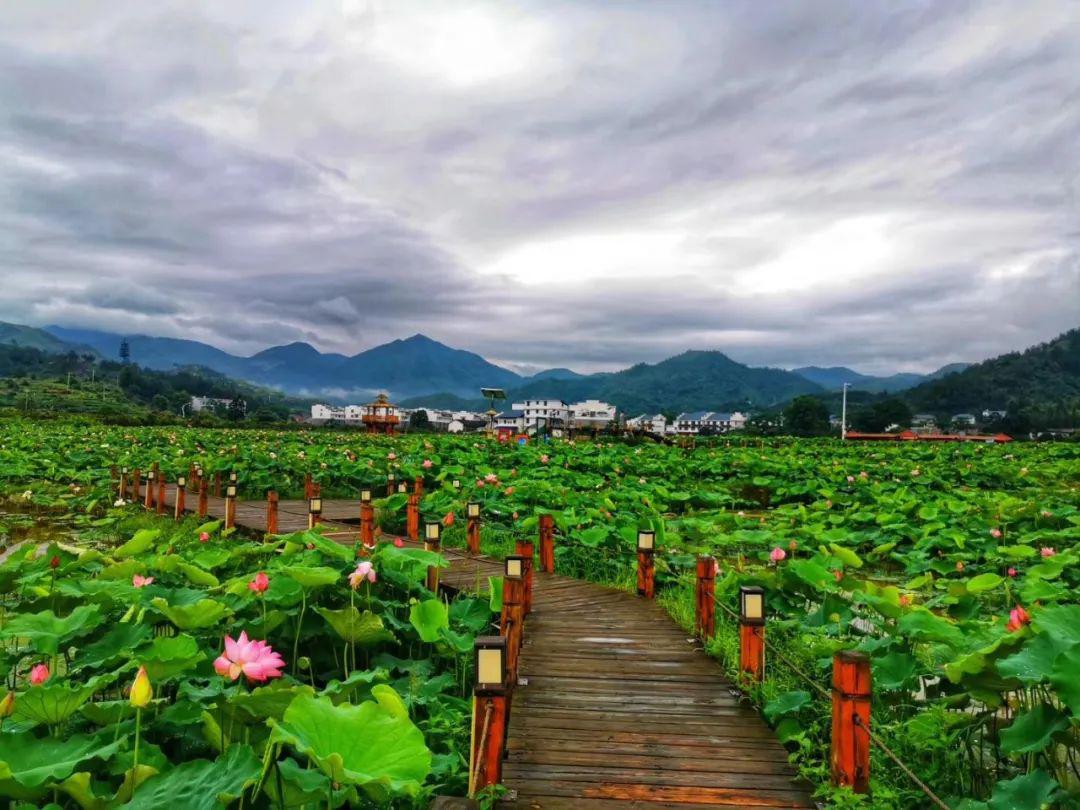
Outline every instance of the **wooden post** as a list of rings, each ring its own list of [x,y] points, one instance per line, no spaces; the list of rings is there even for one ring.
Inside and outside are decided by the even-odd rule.
[[[418,475],[415,477],[414,488],[414,494],[422,497],[424,490],[424,480],[422,475]]]
[[[752,622],[745,619],[740,619],[740,671],[756,683],[764,680],[765,668],[765,624]]]
[[[122,471],[119,476],[119,487],[118,489],[119,493],[118,500],[127,500],[127,475],[126,471]]]
[[[531,541],[519,539],[516,543],[515,553],[524,558],[522,603],[524,616],[530,614],[532,610],[533,578],[535,547]]]
[[[419,540],[419,495],[415,494],[408,495],[407,508],[407,536],[414,541]]]
[[[466,526],[467,530],[467,546],[469,553],[476,555],[480,554],[481,548],[481,544],[480,521],[479,517],[468,517]]]
[[[429,565],[427,569],[426,582],[426,587],[433,593],[438,594],[440,569],[437,565]],[[424,546],[424,550],[439,553],[441,550],[441,540],[438,534],[432,538],[425,537]],[[439,525],[435,524],[436,528]]]
[[[523,636],[524,609],[523,602],[524,579],[504,577],[503,603],[501,618],[501,633],[507,640],[506,654],[508,681],[511,686],[517,683],[518,663],[518,656]]]
[[[153,470],[148,472],[147,479],[147,483],[145,495],[143,503],[144,508],[150,510],[153,506],[153,499],[154,489],[156,485],[156,476]]]
[[[273,489],[267,492],[267,506],[266,533],[273,535],[278,534],[278,494]]]
[[[834,655],[832,701],[832,733],[831,768],[833,784],[839,787],[847,786],[857,793],[866,793],[869,789],[870,759],[870,740],[867,731],[870,727],[871,687],[871,667],[869,657],[864,653],[853,651],[840,651]],[[856,726],[855,717],[864,728]]]
[[[314,485],[310,473],[306,473],[304,480],[304,495],[305,499],[309,499],[314,496]]]
[[[221,475],[220,471],[216,471],[214,475],[214,497],[219,498],[221,497]]]
[[[360,538],[362,546],[370,552],[375,549],[374,518],[374,506],[370,503],[361,503],[360,510]]]
[[[637,590],[638,595],[647,599],[653,599],[655,592],[655,560],[653,551],[639,550],[638,557]]]
[[[199,478],[198,518],[205,518],[208,511],[208,483],[205,476]]]
[[[224,528],[227,529],[233,528],[235,524],[235,504],[236,498],[226,496],[225,501],[225,509]]]
[[[156,509],[156,513],[161,516],[164,512],[164,509],[166,497],[166,483],[163,475],[159,475],[158,490]]]
[[[545,514],[539,516],[540,562],[540,570],[547,573],[554,573],[555,569],[554,548],[554,520],[552,515]]]
[[[176,487],[174,517],[175,520],[180,521],[183,517],[185,510],[186,502],[186,481],[183,487],[178,482]]]
[[[387,483],[386,496],[389,497],[393,495],[396,491],[396,483],[394,478],[388,476]]]
[[[141,474],[139,469],[135,468],[132,473],[132,501],[136,503],[139,501],[141,489]]]
[[[715,579],[717,571],[716,560],[712,556],[704,555],[698,557],[696,570],[697,578],[696,608],[695,617],[695,634],[703,640],[711,639],[715,632]]]
[[[477,792],[502,782],[502,766],[508,726],[510,695],[506,685],[496,686],[475,687],[471,728],[470,762],[469,771],[469,795],[473,796]]]

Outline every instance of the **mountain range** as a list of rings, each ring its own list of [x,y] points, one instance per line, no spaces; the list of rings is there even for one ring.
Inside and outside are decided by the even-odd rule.
[[[402,404],[452,408],[477,408],[480,387],[504,388],[510,399],[556,397],[571,401],[594,398],[612,402],[625,412],[720,409],[762,409],[781,404],[800,394],[824,395],[849,383],[855,391],[900,393],[913,404],[946,408],[986,407],[1016,390],[1022,368],[1035,363],[1045,392],[1073,391],[1074,382],[1059,383],[1058,376],[1070,374],[1076,330],[1028,352],[1006,355],[972,366],[952,364],[927,375],[908,374],[874,377],[843,367],[802,367],[792,371],[746,366],[717,351],[689,351],[654,364],[641,363],[620,371],[584,374],[558,367],[525,376],[491,363],[475,353],[449,347],[423,335],[392,341],[351,356],[321,352],[304,342],[272,347],[245,358],[198,341],[50,326],[42,329],[0,322],[0,341],[55,352],[93,353],[106,358],[117,358],[121,341],[127,339],[132,362],[157,371],[201,366],[234,378],[312,398],[357,402],[384,390]],[[1012,388],[998,385],[1002,374]]]

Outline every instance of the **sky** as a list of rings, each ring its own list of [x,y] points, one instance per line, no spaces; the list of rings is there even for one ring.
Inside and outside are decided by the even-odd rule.
[[[0,13],[0,320],[192,338],[241,354],[297,340],[348,354],[418,332],[522,371],[561,365],[592,372],[659,360],[689,349],[717,349],[753,366],[847,365],[868,373],[920,371],[1027,347],[1080,324],[1080,4],[1069,0],[1009,2],[618,2],[293,2],[7,0]]]

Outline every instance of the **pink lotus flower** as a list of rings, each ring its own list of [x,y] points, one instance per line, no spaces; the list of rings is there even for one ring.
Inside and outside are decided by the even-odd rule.
[[[225,651],[214,662],[215,671],[220,675],[234,681],[242,674],[251,682],[265,682],[267,679],[281,677],[285,661],[264,641],[249,640],[246,632],[242,632],[235,642],[230,636],[224,636]]]
[[[264,594],[269,587],[269,578],[265,573],[260,571],[256,575],[248,584],[248,589],[254,593],[259,594]]]
[[[30,672],[29,681],[32,686],[36,686],[44,684],[52,675],[47,664],[38,664],[33,667]]]
[[[1002,533],[999,529],[995,528],[990,531],[990,535],[996,539],[1002,537]]]
[[[964,561],[956,561],[956,567],[955,565],[957,572],[962,572],[964,570],[965,566],[963,562]]]
[[[1015,578],[1017,575],[1017,570],[1013,567],[1009,567],[1007,570],[1007,575],[1011,578]]]
[[[493,473],[488,473],[484,478],[485,481],[489,483],[496,483],[498,480],[498,476]]]
[[[910,605],[912,601],[910,596],[906,594],[901,594],[898,599],[900,606],[906,607]]]
[[[834,578],[836,582],[840,582],[842,579],[843,575],[842,571],[838,570],[834,570]]]
[[[483,480],[477,480],[476,485],[478,488],[482,488],[485,484]]]
[[[366,579],[368,582],[375,583],[377,578],[375,569],[370,561],[364,561],[359,563],[354,571],[347,577],[351,588],[355,590]]]
[[[512,486],[508,486],[503,492],[507,495],[512,495],[514,491],[514,487]]]
[[[400,537],[396,537],[393,542],[393,543],[396,548],[403,548],[405,544],[404,545],[404,540]]]
[[[455,522],[455,514],[451,511],[444,516],[443,521],[443,525],[447,527],[453,526]]]
[[[540,458],[541,463],[547,464],[549,461],[549,457],[547,454],[543,454]]]
[[[860,479],[866,480],[869,477],[867,472],[862,470],[859,474]]]
[[[1051,547],[1041,547],[1040,553],[1043,558],[1048,558],[1052,557],[1056,555],[1056,550]]]
[[[512,518],[516,521],[519,517],[519,513],[515,510],[512,514]]]
[[[422,463],[422,467],[425,469],[429,469],[432,467],[433,463],[430,459],[425,459]]]
[[[154,577],[145,577],[137,574],[133,575],[132,584],[136,588],[142,588],[151,584],[154,582]]]
[[[1041,516],[1045,518],[1049,518],[1053,516],[1052,512],[1048,510],[1042,510],[1040,514],[1041,514]]]
[[[395,460],[397,457],[395,453],[390,451],[387,455],[387,459],[390,460]]]
[[[852,483],[855,481],[855,477],[852,475],[845,476],[848,483]]]
[[[786,558],[787,554],[781,547],[775,547],[770,554],[770,559],[773,563],[778,564]]]
[[[1010,612],[1010,619],[1006,626],[1007,632],[1015,632],[1021,629],[1022,627],[1030,622],[1030,616],[1022,606],[1019,605]]]
[[[199,537],[199,541],[202,543],[207,543],[210,539],[210,535],[206,532],[202,532]]]

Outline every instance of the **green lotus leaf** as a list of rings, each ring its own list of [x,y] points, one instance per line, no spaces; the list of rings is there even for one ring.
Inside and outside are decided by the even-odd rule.
[[[303,768],[291,758],[286,758],[276,763],[281,779],[269,778],[264,782],[264,790],[271,800],[274,807],[301,808],[308,806],[324,806],[327,800],[328,778],[317,770]],[[356,804],[356,789],[350,785],[334,789],[332,807]]]
[[[18,694],[15,705],[15,716],[40,724],[56,725],[77,712],[93,695],[96,691],[111,683],[116,677],[110,674],[95,677],[76,685],[51,680],[39,686],[33,686]]]
[[[136,532],[132,538],[115,550],[114,556],[121,559],[137,556],[146,552],[153,548],[155,540],[161,535],[161,531],[156,529],[143,529]]]
[[[918,663],[914,657],[907,653],[896,651],[880,657],[876,657],[872,660],[873,682],[876,687],[889,691],[898,690],[910,683],[917,671]]]
[[[767,702],[763,708],[763,713],[768,721],[775,724],[776,720],[782,717],[796,713],[811,701],[811,695],[807,692],[800,689],[779,694],[775,699]]]
[[[1080,718],[1080,660],[1080,645],[1074,645],[1055,659],[1050,676],[1050,681],[1056,690],[1058,695],[1070,710],[1074,718]]]
[[[1043,810],[1049,806],[1051,799],[1059,787],[1058,783],[1040,768],[1027,774],[1005,781],[1001,781],[996,784],[988,804],[989,810]]]
[[[863,563],[860,557],[852,550],[832,542],[829,547],[832,554],[841,560],[845,565],[855,568],[861,568]]]
[[[1052,605],[1041,608],[1032,612],[1032,626],[1041,633],[1047,633],[1056,638],[1066,640],[1072,644],[1080,644],[1080,605],[1073,604],[1069,605]]]
[[[225,605],[212,599],[204,598],[190,605],[170,605],[163,597],[157,597],[152,600],[153,606],[163,615],[181,630],[194,630],[213,626],[220,622],[226,615],[231,615],[232,611]]]
[[[228,704],[238,715],[247,720],[263,720],[267,718],[281,719],[286,709],[299,694],[314,695],[314,689],[308,685],[294,684],[282,679],[278,679],[265,686],[258,687],[248,692],[239,692],[228,698]]]
[[[310,589],[332,585],[342,580],[342,574],[334,568],[318,566],[290,566],[282,572],[287,576],[291,578],[305,588]]]
[[[83,648],[77,654],[73,663],[73,668],[95,668],[110,665],[122,658],[128,659],[133,652],[151,637],[153,631],[151,626],[129,622],[116,623],[99,639]]]
[[[193,585],[210,588],[216,588],[219,584],[218,578],[211,573],[192,563],[187,562],[178,555],[165,555],[155,559],[152,565],[153,570],[169,573],[179,573],[184,575]]]
[[[413,604],[410,609],[410,623],[418,632],[422,641],[432,644],[440,639],[440,630],[449,628],[449,614],[446,606],[440,599],[429,599],[425,601]]]
[[[50,610],[32,614],[18,614],[8,619],[0,633],[0,638],[20,638],[30,640],[35,650],[45,655],[56,655],[61,647],[73,640],[97,628],[104,620],[100,606],[94,605],[82,605],[77,607],[68,615],[62,618],[58,617]]]
[[[897,624],[900,632],[917,641],[942,642],[954,646],[960,644],[963,640],[963,634],[957,626],[949,621],[925,609],[914,609],[902,617]]]
[[[1067,716],[1055,708],[1041,703],[1034,708],[1017,715],[1010,726],[1000,732],[1000,737],[1002,750],[1012,753],[1027,753],[1040,751],[1047,747],[1055,735],[1068,728],[1070,724]]]
[[[185,762],[166,772],[151,777],[139,786],[132,799],[124,807],[130,810],[159,810],[164,807],[174,807],[186,810],[218,810],[238,798],[243,790],[257,782],[262,768],[260,760],[248,745],[230,745],[223,755],[212,761],[199,759]]]
[[[459,597],[450,604],[449,615],[451,621],[473,633],[480,633],[489,627],[492,621],[492,615],[489,604],[479,599]]]
[[[84,763],[94,759],[108,759],[117,749],[120,743],[107,741],[109,735],[66,735],[62,737],[38,737],[32,733],[10,734],[0,734],[0,795],[4,795],[3,784],[4,780],[11,780],[24,787],[36,788],[51,782],[65,779]]]
[[[1053,670],[1055,660],[1063,652],[1073,646],[1066,640],[1061,640],[1047,633],[1042,633],[1031,638],[1020,651],[996,663],[997,671],[1004,677],[1016,678],[1026,684],[1039,683],[1049,678]]]
[[[362,614],[355,606],[334,610],[320,607],[315,609],[344,640],[361,646],[369,646],[384,641],[394,641],[394,635],[384,627],[382,618],[366,610]]]
[[[287,709],[281,722],[272,722],[271,740],[286,743],[308,758],[335,783],[359,785],[374,801],[384,801],[395,795],[416,796],[431,769],[431,753],[425,744],[423,734],[407,716],[402,716],[395,708],[387,709],[388,700],[336,706],[326,698],[299,696]]]
[[[134,574],[141,574],[145,572],[146,566],[142,561],[135,559],[128,559],[118,563],[110,565],[102,569],[97,575],[98,579],[108,581],[122,582],[129,585]]]
[[[983,573],[972,578],[967,582],[966,586],[969,593],[978,594],[986,592],[995,589],[1001,585],[1004,581],[1002,577],[993,573]]]
[[[207,658],[205,652],[200,649],[197,640],[190,635],[183,634],[172,637],[156,637],[148,649],[140,652],[135,658],[145,667],[152,683],[165,680],[192,669]]]

